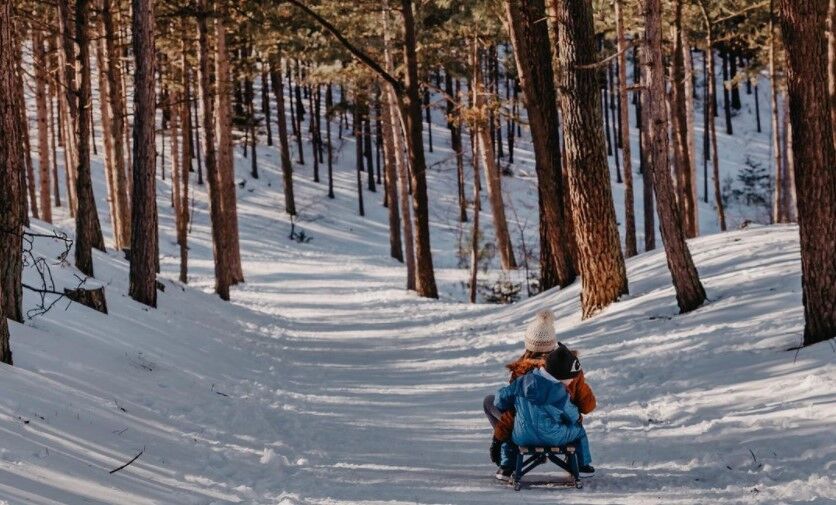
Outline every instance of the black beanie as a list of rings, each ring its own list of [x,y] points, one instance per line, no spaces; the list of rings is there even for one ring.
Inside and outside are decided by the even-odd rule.
[[[564,380],[571,379],[579,375],[581,368],[580,362],[574,354],[563,344],[559,344],[557,348],[546,357],[545,366],[546,371],[555,378],[559,380]]]

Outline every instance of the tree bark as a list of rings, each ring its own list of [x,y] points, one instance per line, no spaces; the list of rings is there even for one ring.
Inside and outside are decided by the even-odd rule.
[[[286,110],[284,97],[283,82],[281,75],[281,59],[278,50],[273,55],[270,64],[270,74],[273,91],[277,105],[277,121],[284,188],[285,210],[288,215],[292,216],[296,215],[295,202],[293,188],[293,169],[292,162],[290,157],[288,135],[286,121]]]
[[[576,277],[570,248],[571,218],[565,215],[563,202],[565,189],[563,184],[560,154],[558,108],[547,27],[545,23],[540,22],[545,16],[545,4],[543,0],[524,1],[520,0],[505,0],[506,21],[514,48],[514,55],[521,85],[524,93],[535,154],[535,168],[538,175],[538,192],[544,218],[545,233],[540,236],[549,241],[548,245],[541,243],[541,253],[546,249],[553,265],[551,269],[560,287],[565,287],[573,283]]]
[[[132,46],[136,58],[134,96],[132,214],[132,223],[129,295],[135,300],[151,307],[156,307],[156,266],[158,250],[157,215],[155,180],[156,171],[155,132],[155,107],[156,99],[154,77],[156,58],[154,43],[154,17],[152,0],[132,0]]]
[[[20,117],[20,110],[17,98],[16,60],[11,2],[0,2],[0,129],[3,133],[0,137],[0,238],[0,323],[0,362],[12,364],[12,356],[9,347],[9,339],[6,318],[23,323],[21,281],[22,267],[21,238],[23,229],[21,212],[22,190],[20,179],[23,169],[23,156],[19,125]]]
[[[224,24],[224,14],[215,19],[216,50],[217,94],[218,98],[217,109],[218,152],[217,159],[217,168],[220,192],[222,215],[222,225],[225,230],[225,240],[227,267],[229,271],[228,277],[230,284],[234,285],[244,281],[240,252],[239,228],[237,214],[237,200],[234,168],[231,111],[230,92],[231,82],[228,55],[226,47],[226,32]]]
[[[416,290],[421,297],[438,298],[433,266],[430,237],[426,174],[426,164],[423,147],[421,104],[419,90],[417,46],[412,0],[401,0],[401,9],[404,25],[404,60],[406,67],[402,108],[404,112],[403,117],[407,133],[407,145],[412,176],[413,202],[415,224]]]
[[[451,147],[454,153],[456,161],[457,177],[457,199],[459,210],[459,222],[467,222],[467,206],[464,183],[464,158],[461,125],[461,116],[458,109],[459,105],[459,97],[453,86],[453,78],[449,71],[445,71],[445,92],[448,96],[446,109],[447,115],[447,124],[450,131]]]
[[[103,7],[101,15],[105,30],[105,37],[107,68],[107,77],[111,118],[109,131],[104,132],[104,136],[109,136],[112,142],[114,183],[113,194],[115,247],[120,250],[128,246],[131,241],[131,214],[125,158],[124,132],[126,127],[125,122],[125,112],[122,99],[124,92],[122,85],[122,66],[120,60],[121,56],[116,46],[118,35],[114,26],[111,0],[103,0]]]
[[[683,7],[682,0],[677,0],[675,4],[675,11],[673,33],[674,44],[671,68],[671,102],[672,134],[675,157],[677,181],[678,199],[684,232],[687,238],[696,237],[697,233],[696,217],[694,192],[692,187],[693,179],[692,173],[694,168],[689,146],[688,115],[687,103],[689,96],[686,89],[686,83],[685,58],[684,51],[689,50],[684,45],[683,39],[682,12]]]
[[[814,0],[781,0],[781,19],[787,59],[787,85],[791,109],[792,138],[801,250],[803,303],[805,315],[804,345],[810,345],[836,336],[836,169],[836,149],[830,111],[821,105],[822,97],[827,96],[828,78],[826,74],[828,51],[825,27],[829,9],[825,2]]]
[[[684,313],[694,310],[705,301],[706,296],[685,240],[681,210],[677,205],[669,169],[668,115],[665,100],[666,81],[663,64],[662,49],[662,16],[660,0],[642,0],[645,20],[645,37],[643,42],[642,63],[644,70],[644,84],[648,98],[643,112],[647,116],[648,134],[650,140],[647,150],[647,162],[645,176],[652,176],[661,230],[662,240],[665,250],[668,267],[672,277],[680,312]]]
[[[210,201],[210,215],[212,227],[215,279],[215,292],[224,300],[229,300],[230,278],[228,252],[225,233],[227,229],[224,223],[222,185],[216,154],[215,125],[215,75],[214,48],[210,46],[209,27],[209,20],[214,10],[211,0],[200,0],[201,11],[198,18],[200,84],[203,107],[203,121],[204,125],[206,177],[208,181]]]
[[[182,156],[180,177],[181,181],[179,198],[180,204],[177,216],[177,233],[180,250],[180,266],[179,281],[185,284],[188,282],[188,237],[187,233],[189,222],[189,212],[188,208],[189,198],[189,185],[190,179],[189,174],[191,166],[191,156],[189,143],[191,139],[190,116],[191,91],[188,55],[188,49],[190,45],[188,38],[188,32],[184,21],[182,33],[181,76],[183,87],[182,101],[178,107],[182,136]]]
[[[557,83],[563,120],[567,168],[578,252],[579,273],[582,279],[581,305],[583,318],[588,318],[629,291],[624,260],[621,250],[606,157],[596,69],[587,66],[597,63],[591,0],[549,0],[549,22],[557,24],[551,32],[556,35],[555,51]]]
[[[778,77],[776,65],[776,54],[777,48],[774,6],[774,1],[770,1],[769,69],[771,85],[770,90],[771,116],[771,138],[774,164],[775,168],[773,196],[772,219],[774,223],[783,223],[787,222],[785,199],[786,195],[785,187],[786,183],[780,136],[780,128],[778,102]]]
[[[485,174],[488,192],[488,198],[491,208],[497,245],[502,269],[508,271],[516,268],[513,246],[507,224],[502,194],[500,169],[497,164],[490,137],[491,133],[490,123],[488,119],[488,106],[486,98],[486,91],[482,84],[481,69],[478,56],[472,65],[473,76],[471,80],[472,86],[474,111],[473,132],[480,147],[478,151]],[[474,51],[478,52],[478,42],[474,41]]]
[[[64,160],[70,215],[75,218],[77,211],[76,177],[77,163],[77,144],[78,118],[76,93],[76,61],[69,1],[65,1],[58,4],[59,18],[59,36],[61,43],[61,51],[59,51],[59,65],[61,77],[58,88],[64,93],[60,93],[61,116],[63,129],[63,144],[65,153]]]
[[[75,79],[67,79],[77,98],[76,114],[78,128],[77,132],[78,162],[75,185],[77,198],[77,204],[75,253],[76,267],[86,275],[93,276],[92,247],[104,251],[104,242],[93,193],[90,158],[90,123],[91,115],[88,110],[92,104],[91,93],[88,24],[89,0],[76,0],[75,27],[76,42],[79,48],[78,57],[78,65],[80,72],[80,83],[77,89],[73,84]]]
[[[718,219],[721,231],[726,231],[726,223],[724,206],[722,200],[720,185],[719,160],[716,137],[716,121],[713,119],[717,116],[715,89],[716,75],[714,61],[714,29],[705,4],[705,0],[700,0],[700,6],[705,24],[707,28],[706,33],[706,48],[705,56],[707,63],[707,68],[708,78],[710,82],[707,88],[707,98],[710,110],[708,114],[707,123],[712,153],[713,177],[713,183],[716,209],[718,214]]]
[[[624,196],[625,214],[625,257],[631,257],[637,255],[636,229],[633,178],[632,158],[629,128],[629,110],[627,94],[627,63],[626,58],[627,42],[625,36],[622,0],[615,0],[615,9],[617,36],[618,66],[618,92],[621,105],[619,115],[625,192]]]
[[[39,190],[41,217],[47,224],[52,222],[50,174],[50,161],[49,128],[47,102],[48,98],[47,89],[47,57],[42,32],[33,28],[33,47],[34,57],[38,139]]]
[[[681,33],[685,72],[684,77],[685,88],[683,97],[685,102],[686,120],[686,143],[687,155],[690,161],[690,186],[691,190],[690,201],[692,202],[690,223],[692,223],[694,236],[699,235],[699,212],[697,182],[697,168],[695,150],[695,127],[694,123],[695,111],[694,99],[696,95],[691,46],[688,36],[687,30],[683,29]]]

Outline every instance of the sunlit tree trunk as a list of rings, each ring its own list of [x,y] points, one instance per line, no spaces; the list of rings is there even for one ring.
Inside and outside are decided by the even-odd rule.
[[[488,107],[486,97],[487,92],[482,85],[481,67],[477,58],[471,69],[473,75],[471,79],[474,109],[473,132],[479,145],[480,160],[484,170],[496,239],[502,269],[507,271],[516,268],[516,263],[504,208],[501,184],[501,175],[492,146],[490,124],[488,120]],[[479,51],[477,47],[474,51]]]
[[[229,270],[229,281],[233,285],[244,281],[240,252],[239,230],[237,214],[237,197],[235,189],[230,91],[231,81],[226,43],[226,32],[223,15],[215,18],[217,91],[217,121],[218,143],[217,169],[218,173],[222,211],[222,221],[226,236],[225,240],[226,254],[228,262],[226,266]]]
[[[270,74],[273,91],[277,105],[277,118],[276,116],[280,147],[280,154],[284,188],[285,212],[292,216],[296,214],[295,203],[293,188],[293,168],[289,150],[289,144],[286,120],[286,110],[283,85],[283,81],[281,75],[281,59],[277,49],[272,56],[270,63]]]
[[[556,35],[555,45],[557,87],[561,90],[560,101],[564,130],[565,154],[577,246],[579,272],[582,280],[582,317],[587,318],[628,292],[625,264],[621,249],[607,163],[596,68],[590,66],[598,62],[591,0],[549,0],[549,20],[557,25],[550,31]]]
[[[660,0],[643,0],[645,35],[642,57],[644,84],[648,98],[643,113],[647,115],[648,134],[650,141],[647,147],[647,163],[644,176],[652,176],[657,205],[662,238],[669,270],[671,274],[681,314],[692,311],[705,301],[705,293],[686,243],[681,210],[676,201],[669,168],[668,114],[666,109],[665,94],[666,83],[662,52],[662,16]]]

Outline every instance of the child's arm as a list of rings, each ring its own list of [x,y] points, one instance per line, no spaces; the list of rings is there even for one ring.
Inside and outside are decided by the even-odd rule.
[[[494,401],[494,405],[499,411],[504,412],[514,407],[516,386],[516,381],[504,387],[497,391]]]
[[[572,388],[571,400],[582,414],[587,414],[596,408],[597,402],[594,394],[590,386],[585,381],[583,372],[581,372],[572,384]]]

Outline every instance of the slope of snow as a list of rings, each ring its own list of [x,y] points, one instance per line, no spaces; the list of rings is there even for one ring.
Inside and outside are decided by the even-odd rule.
[[[31,504],[388,503],[506,503],[512,499],[552,503],[564,491],[577,503],[823,502],[836,500],[832,419],[836,411],[836,370],[832,346],[824,344],[795,353],[786,349],[799,343],[802,321],[796,227],[788,226],[758,228],[701,238],[690,245],[712,302],[692,314],[679,317],[662,252],[647,253],[628,261],[631,294],[589,321],[579,321],[578,284],[509,306],[466,305],[455,301],[461,270],[440,261],[441,301],[422,300],[402,290],[403,266],[387,258],[385,212],[370,199],[368,218],[353,217],[352,172],[339,173],[337,201],[321,197],[323,187],[299,178],[299,196],[309,220],[301,224],[315,240],[305,245],[287,239],[288,224],[279,211],[278,175],[272,158],[264,157],[262,178],[239,189],[242,248],[247,283],[233,290],[233,304],[175,282],[177,262],[165,182],[160,189],[164,292],[155,311],[142,307],[127,298],[127,263],[115,252],[95,255],[97,281],[107,287],[109,316],[63,302],[46,315],[11,327],[16,367],[0,367],[0,432],[0,501]],[[545,306],[556,310],[560,339],[580,351],[600,408],[586,420],[599,473],[581,492],[534,487],[520,496],[494,481],[487,451],[490,434],[480,401],[504,382],[503,364],[521,352],[521,332],[532,313]],[[211,253],[203,193],[199,194],[192,240],[192,286],[211,290]],[[59,285],[75,285],[71,266],[55,265]],[[36,252],[54,259],[59,245],[40,238]],[[142,456],[123,471],[107,473],[142,452]]]
[[[424,300],[404,291],[404,266],[388,258],[386,210],[380,206],[381,192],[366,195],[366,218],[357,217],[352,138],[343,138],[335,167],[336,200],[326,198],[324,185],[311,182],[311,152],[295,173],[300,226],[313,240],[305,245],[289,240],[276,148],[259,146],[261,177],[255,181],[236,147],[241,244],[246,284],[233,289],[231,304],[212,296],[211,242],[205,187],[196,187],[190,246],[190,286],[176,283],[178,263],[167,181],[158,180],[163,285],[156,311],[127,298],[127,264],[118,252],[95,253],[96,285],[105,285],[110,315],[59,302],[48,314],[11,327],[16,367],[0,366],[0,504],[349,504],[554,502],[563,499],[575,503],[836,502],[834,419],[836,412],[836,367],[831,343],[788,353],[800,340],[802,322],[797,227],[762,227],[699,238],[690,245],[711,302],[694,313],[679,317],[663,254],[659,250],[629,260],[630,295],[590,320],[579,320],[579,283],[508,306],[463,304],[466,274],[456,258],[457,243],[470,229],[456,222],[455,170],[442,117],[436,113],[429,173],[433,250],[441,301]],[[559,338],[579,351],[600,408],[586,419],[598,474],[582,491],[535,486],[519,495],[494,481],[487,451],[491,432],[481,410],[482,398],[506,382],[503,365],[521,353],[521,331],[534,313],[545,306],[556,311]],[[537,248],[536,191],[528,137],[517,143],[515,177],[502,179],[515,244]],[[723,173],[734,174],[747,155],[768,160],[768,136],[743,128],[734,137],[720,134]],[[101,158],[94,159],[94,188],[106,236],[110,235]],[[35,252],[54,263],[61,244],[38,238]],[[77,285],[72,266],[53,265],[59,287]],[[702,232],[716,232],[711,205],[701,205]],[[72,221],[58,210],[57,228],[72,231]],[[492,236],[488,206],[483,203],[486,240]],[[480,278],[499,279],[495,260]],[[27,292],[24,309],[34,307],[37,298]],[[623,191],[613,184],[620,216]],[[108,473],[142,452],[124,471]],[[532,476],[534,482],[560,476],[550,468],[551,475]],[[35,221],[33,231],[48,232],[52,228]],[[637,220],[641,229],[641,200],[637,199]],[[27,283],[35,283],[34,271],[26,270]]]

